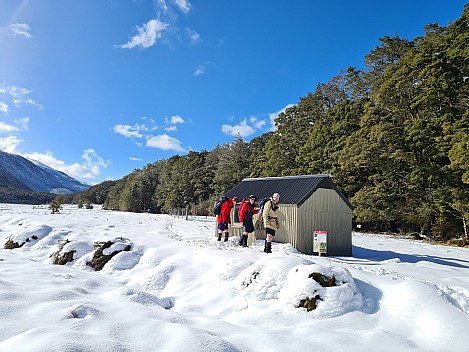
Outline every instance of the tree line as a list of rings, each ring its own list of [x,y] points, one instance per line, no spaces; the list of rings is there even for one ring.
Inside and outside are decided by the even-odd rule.
[[[353,205],[354,222],[371,230],[413,232],[436,239],[467,238],[467,226],[469,218],[469,6],[466,5],[461,17],[446,27],[431,23],[425,27],[423,36],[410,40],[395,35],[380,37],[380,43],[364,57],[364,69],[349,67],[325,83],[318,84],[313,91],[300,98],[297,104],[287,109],[275,120],[276,130],[262,135],[247,142],[238,136],[232,142],[217,146],[211,151],[193,151],[149,164],[117,181],[109,181],[73,196],[73,201],[86,199],[110,209],[137,212],[168,212],[174,208],[188,208],[193,214],[209,214],[215,198],[226,192],[246,177],[285,176],[307,174],[332,174],[335,183],[347,196]]]

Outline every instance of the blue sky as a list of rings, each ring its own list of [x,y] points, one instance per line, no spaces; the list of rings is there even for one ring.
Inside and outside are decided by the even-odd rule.
[[[215,145],[232,141],[237,132],[247,141],[273,129],[273,119],[283,110],[349,66],[363,67],[363,57],[379,43],[379,37],[396,34],[411,39],[423,34],[423,27],[429,23],[449,24],[460,16],[466,0],[398,0],[387,2],[373,0],[339,1],[289,0],[262,1],[250,0],[74,0],[0,0],[0,150],[36,159],[77,179],[91,183],[120,178],[149,163],[193,150],[212,150]]]

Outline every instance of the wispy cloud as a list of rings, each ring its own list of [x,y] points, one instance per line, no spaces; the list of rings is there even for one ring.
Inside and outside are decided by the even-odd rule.
[[[193,45],[194,45],[199,42],[201,38],[200,37],[199,33],[189,28],[186,28],[186,32],[188,36],[190,39],[190,44]]]
[[[295,105],[291,104],[288,104],[288,105],[284,107],[284,108],[277,112],[269,114],[269,118],[271,125],[270,131],[274,131],[278,129],[276,127],[275,124],[275,120],[279,115],[280,113],[284,112],[289,108]]]
[[[182,12],[187,14],[190,10],[192,5],[191,5],[189,1],[185,0],[174,0],[175,5],[179,8]]]
[[[9,133],[20,130],[18,128],[14,126],[1,121],[0,122],[0,133]]]
[[[118,47],[124,48],[128,48],[130,49],[136,47],[148,48],[156,44],[157,40],[161,37],[161,33],[168,28],[168,24],[161,21],[157,19],[151,19],[141,27],[137,26],[138,34],[132,37],[130,41]]]
[[[242,137],[247,137],[251,135],[255,132],[254,128],[249,125],[248,124],[246,119],[245,119],[238,124],[233,126],[231,125],[223,124],[221,128],[222,132],[228,135],[230,135],[235,136],[239,134]]]
[[[127,125],[129,124],[120,124],[113,127],[114,132],[128,138],[137,138],[142,140],[146,143],[144,144],[139,141],[135,142],[138,146],[143,146],[165,150],[173,150],[179,152],[183,152],[186,150],[181,146],[181,142],[177,139],[166,134],[154,135],[150,132],[153,131],[158,127],[150,128],[143,124]],[[164,118],[166,126],[165,131],[172,132],[178,131],[176,125],[186,123],[186,122],[180,115],[172,115],[172,116]],[[153,119],[141,118],[144,119],[155,123]]]
[[[167,36],[177,33],[178,39],[180,38],[179,32],[181,29],[177,24],[178,16],[181,12],[187,15],[190,11],[192,7],[191,3],[187,0],[155,0],[154,3],[156,13],[152,16],[154,18],[140,26],[136,25],[137,34],[132,36],[130,40],[126,43],[121,45],[117,45],[117,47],[131,49],[137,47],[148,48],[157,44],[164,39],[167,43],[171,42]],[[200,41],[200,35],[192,29],[186,28],[186,32],[192,45]],[[163,39],[163,32],[165,36]]]
[[[30,39],[28,38],[33,38],[33,35],[30,34],[30,30],[31,30],[29,25],[24,23],[16,23],[8,26],[7,29],[10,34],[14,36],[20,36]]]
[[[28,130],[29,128],[29,124],[30,118],[28,117],[23,117],[25,118],[15,119],[15,124],[20,128],[18,129],[24,130]]]
[[[173,115],[172,117],[171,115],[170,122],[172,124],[185,123],[185,121],[181,116],[177,115]]]
[[[177,139],[170,136],[166,134],[164,134],[160,135],[154,136],[148,139],[146,145],[147,147],[156,148],[164,150],[172,150],[178,152],[185,152],[185,149],[181,147],[181,142]]]
[[[210,61],[207,61],[203,63],[198,65],[195,70],[193,74],[195,76],[199,76],[205,74],[207,70],[207,68],[209,68],[214,65],[214,63]]]
[[[63,161],[56,158],[53,153],[49,152],[43,153],[23,153],[21,155],[30,159],[36,160],[52,168],[63,172],[72,177],[79,179],[93,179],[101,174],[101,169],[106,167],[110,164],[109,160],[105,161],[102,157],[100,157],[92,147],[84,150],[81,156],[83,160],[81,164],[77,162],[71,164],[67,164]]]
[[[4,102],[0,102],[0,111],[6,114],[8,114],[9,108],[8,104],[7,104]]]
[[[137,124],[133,125],[135,126],[118,124],[113,127],[113,131],[116,133],[128,138],[141,138],[144,136],[139,132],[144,131],[148,131],[148,128],[144,125],[139,125]]]
[[[15,132],[23,130],[28,130],[29,126],[29,119],[30,118],[26,117],[21,119],[17,119],[13,122],[15,123],[14,125],[6,123],[7,122],[0,121],[0,134],[4,133],[8,133]]]
[[[254,116],[249,117],[245,119],[239,123],[235,125],[223,124],[221,128],[222,132],[228,135],[234,136],[239,135],[242,137],[247,137],[253,135],[256,131],[260,130],[264,130],[267,123],[265,119]],[[230,120],[234,119],[234,117],[231,117]]]
[[[9,137],[0,138],[0,150],[2,150],[9,153],[18,154],[18,148],[21,144],[24,141],[16,136],[7,136]]]
[[[256,129],[260,129],[264,127],[266,125],[266,121],[264,119],[260,120],[259,121],[256,117],[252,116],[249,120],[250,120],[250,122]]]
[[[199,65],[196,70],[195,70],[193,75],[195,76],[199,76],[204,74],[205,72],[205,67],[203,65]]]
[[[32,92],[31,90],[21,87],[14,86],[2,84],[0,87],[0,96],[3,96],[7,101],[10,100],[16,107],[20,107],[24,105],[29,105],[37,107],[40,110],[44,110],[44,106],[38,103],[34,100],[29,97]],[[8,104],[3,101],[2,103],[6,105],[8,110]]]
[[[143,159],[142,158],[134,157],[129,157],[129,160],[134,161],[143,161]]]

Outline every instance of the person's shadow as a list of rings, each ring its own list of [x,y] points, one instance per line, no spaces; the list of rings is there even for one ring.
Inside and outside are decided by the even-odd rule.
[[[352,257],[360,259],[364,259],[373,261],[377,262],[389,260],[399,258],[400,262],[413,263],[417,263],[423,261],[431,262],[437,264],[455,267],[460,268],[469,268],[469,261],[458,258],[453,258],[449,257],[447,258],[438,256],[417,254],[408,254],[400,253],[392,251],[384,250],[383,251],[365,248],[357,246],[352,246]],[[359,264],[365,264],[364,262]]]

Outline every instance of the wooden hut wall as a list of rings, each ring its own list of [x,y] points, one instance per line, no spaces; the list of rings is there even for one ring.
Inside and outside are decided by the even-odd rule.
[[[350,256],[352,245],[351,241],[352,223],[351,209],[347,205],[334,190],[328,189],[318,189],[298,210],[299,215],[298,219],[300,227],[295,240],[296,244],[295,246],[300,252],[308,254],[313,254],[313,235],[314,231],[327,231],[327,255],[340,256]]]
[[[276,230],[276,234],[274,238],[274,242],[285,243],[291,243],[293,244],[291,240],[294,233],[298,232],[297,219],[297,209],[296,205],[290,205],[280,204],[279,209],[277,212],[280,225],[280,229]],[[256,239],[266,239],[264,226],[255,226],[255,235]],[[253,218],[255,225],[259,216],[256,214]]]

